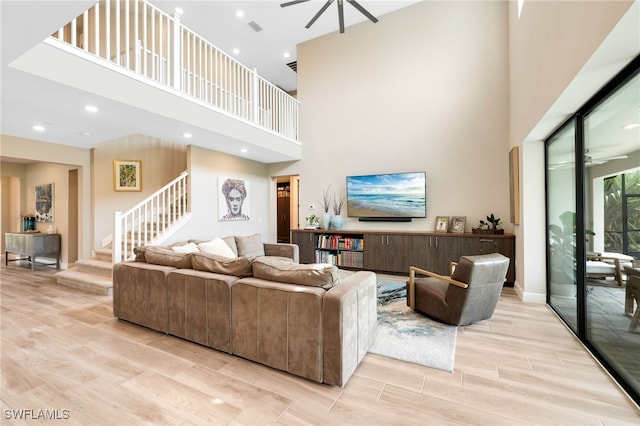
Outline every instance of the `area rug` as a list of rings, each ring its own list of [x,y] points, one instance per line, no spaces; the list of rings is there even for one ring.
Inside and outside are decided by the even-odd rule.
[[[454,365],[457,327],[440,323],[410,309],[406,304],[406,292],[405,283],[398,281],[383,280],[378,282],[378,333],[375,341],[369,352],[380,355],[446,371],[452,372]]]

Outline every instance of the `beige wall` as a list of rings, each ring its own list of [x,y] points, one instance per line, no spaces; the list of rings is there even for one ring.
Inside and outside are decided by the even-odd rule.
[[[61,260],[65,268],[68,260],[67,232],[68,222],[68,171],[72,169],[78,169],[78,219],[77,223],[78,231],[78,237],[77,248],[79,257],[88,257],[91,253],[92,220],[91,213],[91,194],[90,155],[88,150],[5,135],[1,135],[1,156],[32,161],[36,163],[24,165],[2,162],[2,176],[14,176],[20,178],[20,214],[35,209],[35,185],[54,182],[55,186],[55,221],[54,226],[62,235],[62,245]],[[46,231],[49,224],[40,223],[37,227],[42,231]],[[2,203],[6,202],[3,196]]]
[[[467,216],[467,232],[490,212],[502,218],[509,231],[508,140],[508,117],[507,4],[500,2],[423,2],[384,16],[374,25],[368,22],[347,29],[344,34],[335,33],[298,45],[298,98],[301,102],[300,132],[303,143],[303,158],[299,163],[272,165],[270,175],[300,174],[300,218],[309,215],[308,204],[319,202],[325,189],[344,194],[346,175],[412,171],[427,171],[427,219],[415,219],[410,223],[366,223],[351,219],[345,220],[345,229],[434,230],[436,215]]]
[[[103,246],[103,240],[108,241],[111,236],[114,222],[114,215],[116,211],[125,212],[175,178],[182,172],[187,169],[186,147],[182,145],[166,142],[140,135],[133,135],[128,137],[98,144],[93,151],[93,161],[94,183],[93,204],[95,221],[94,234],[94,248],[99,248]],[[141,161],[142,183],[142,192],[116,192],[114,188],[114,173],[113,160],[134,160]]]
[[[518,19],[516,2],[510,2],[509,19],[510,93],[510,146],[520,146],[520,160],[521,226],[515,226],[517,261],[516,288],[524,301],[544,303],[546,291],[546,247],[544,147],[543,140],[575,111],[640,51],[638,1],[525,1],[521,15]]]
[[[267,166],[261,163],[193,146],[188,148],[188,160],[191,173],[191,197],[193,217],[185,226],[171,241],[176,241],[190,238],[203,239],[233,235],[250,235],[256,233],[263,233],[263,241],[276,242],[275,226],[269,226],[268,197],[268,189],[271,182],[267,177]],[[218,205],[221,195],[219,188],[219,178],[232,178],[244,180],[247,185],[247,197],[243,211],[249,213],[249,220],[226,222],[218,220],[220,216]]]

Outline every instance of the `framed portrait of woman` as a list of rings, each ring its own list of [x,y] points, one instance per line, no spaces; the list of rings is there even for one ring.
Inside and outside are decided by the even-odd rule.
[[[228,221],[249,220],[248,184],[244,179],[228,178],[222,177],[218,179],[219,194],[218,213],[219,221]]]

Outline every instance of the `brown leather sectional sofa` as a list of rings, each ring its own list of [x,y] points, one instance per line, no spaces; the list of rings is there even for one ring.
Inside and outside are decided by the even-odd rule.
[[[113,280],[113,314],[118,318],[229,353],[312,380],[338,386],[344,386],[375,339],[377,323],[375,273],[366,271],[350,272],[339,270],[334,266],[298,264],[298,246],[288,244],[272,244],[260,242],[263,252],[254,244],[250,251],[242,250],[242,242],[233,247],[239,257],[232,259],[204,252],[180,253],[169,247],[146,247],[137,249],[136,260],[114,265]],[[230,246],[246,237],[227,237]]]

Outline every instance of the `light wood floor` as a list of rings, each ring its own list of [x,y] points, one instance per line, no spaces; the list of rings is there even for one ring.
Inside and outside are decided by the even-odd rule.
[[[2,377],[2,424],[102,424],[125,425],[145,424],[173,425],[218,424],[318,424],[327,425],[356,424],[489,425],[640,425],[640,413],[545,305],[522,304],[512,289],[505,289],[493,319],[459,329],[453,374],[368,354],[344,389],[314,383],[223,353],[114,319],[110,298],[57,285],[50,270],[31,272],[16,265],[0,269]],[[46,410],[68,420],[35,420],[38,410]],[[34,410],[28,421],[13,420],[15,410]]]

